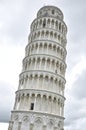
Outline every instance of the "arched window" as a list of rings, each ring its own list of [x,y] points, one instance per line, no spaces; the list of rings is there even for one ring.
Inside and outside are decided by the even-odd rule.
[[[41,26],[42,22],[42,21],[41,18],[39,23]]]
[[[52,20],[52,25],[54,25],[54,20]]]
[[[46,25],[46,19],[44,19],[43,23],[43,27],[47,26]]]
[[[57,38],[57,33],[54,33],[54,37]]]
[[[50,19],[48,19],[47,24],[50,24]]]
[[[58,21],[56,21],[56,27],[58,27]]]
[[[56,11],[52,10],[52,14],[56,13],[54,12]]]
[[[61,23],[59,23],[59,31],[61,31]]]

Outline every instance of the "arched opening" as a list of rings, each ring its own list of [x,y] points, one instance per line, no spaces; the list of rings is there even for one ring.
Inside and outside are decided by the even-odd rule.
[[[44,19],[43,24],[43,28],[47,27],[46,26],[46,19]]]

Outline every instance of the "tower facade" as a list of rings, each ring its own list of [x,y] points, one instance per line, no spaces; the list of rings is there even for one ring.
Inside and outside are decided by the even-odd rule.
[[[33,21],[30,27],[30,33],[28,37],[28,43],[25,49],[25,58],[23,59],[22,66],[22,71],[20,75],[19,76],[19,86],[17,92],[16,90],[16,95],[14,107],[13,111],[11,113],[11,118],[9,124],[9,130],[64,130],[64,103],[65,99],[64,94],[65,84],[66,82],[65,77],[66,63],[65,63],[67,51],[66,53],[66,45],[67,41],[66,39],[67,29],[66,25],[63,20],[63,14],[59,8],[52,6],[45,6],[39,10],[37,14],[37,18]]]

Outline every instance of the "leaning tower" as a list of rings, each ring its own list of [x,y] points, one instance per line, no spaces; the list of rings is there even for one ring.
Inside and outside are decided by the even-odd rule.
[[[67,42],[66,37],[67,31],[67,27],[63,20],[63,14],[59,8],[52,6],[44,6],[38,11],[36,19],[33,21],[30,27],[30,33],[28,37],[28,43],[25,49],[25,57],[22,62],[22,71],[19,76],[19,86],[17,92],[16,90],[16,95],[14,107],[13,111],[11,113],[11,118],[9,122],[9,130],[64,130],[64,103],[65,99],[64,94],[65,84],[66,82],[65,77],[66,63],[65,63],[67,51],[66,53],[66,44]]]

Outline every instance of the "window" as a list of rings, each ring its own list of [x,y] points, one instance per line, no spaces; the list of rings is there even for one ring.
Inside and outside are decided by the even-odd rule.
[[[52,10],[52,14],[54,14],[54,10]]]
[[[46,20],[44,19],[43,23],[43,27],[47,26],[46,25]]]
[[[31,110],[35,109],[34,108],[34,103],[31,103],[30,111]]]
[[[43,26],[44,28],[46,25],[44,21]]]

